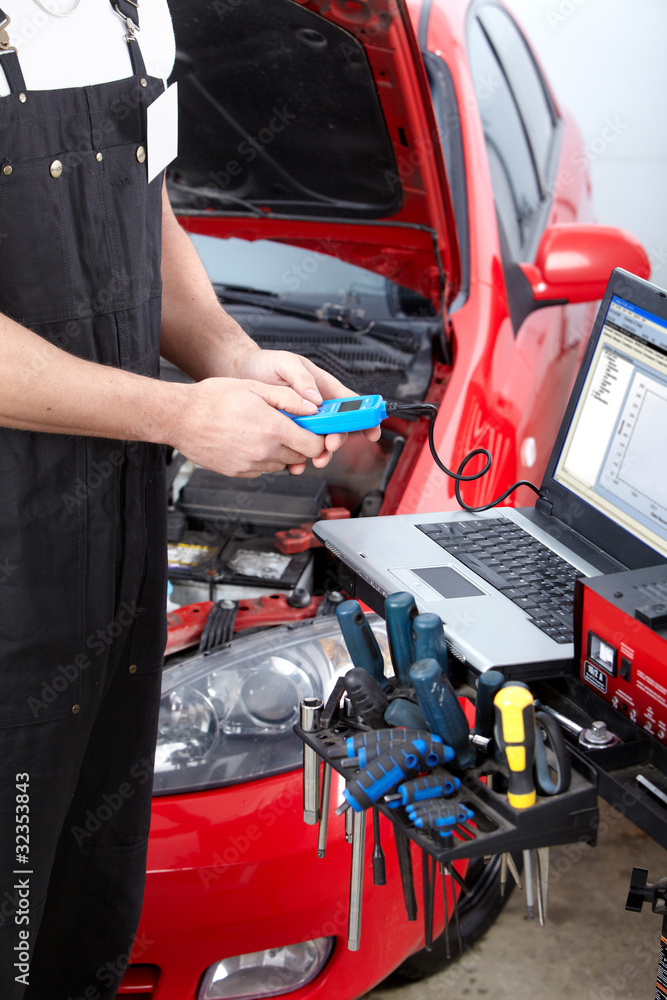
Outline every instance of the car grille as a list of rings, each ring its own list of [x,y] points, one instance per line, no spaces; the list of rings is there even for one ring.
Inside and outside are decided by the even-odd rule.
[[[262,349],[291,350],[306,357],[361,395],[381,392],[385,399],[411,402],[424,399],[432,376],[432,351],[429,337],[423,332],[419,335],[410,332],[404,337],[398,329],[394,343],[384,343],[367,335],[349,332],[343,333],[319,327],[316,335],[291,331],[284,332],[259,328],[251,331],[253,338]]]

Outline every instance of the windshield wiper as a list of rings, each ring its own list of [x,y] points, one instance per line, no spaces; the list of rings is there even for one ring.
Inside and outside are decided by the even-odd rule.
[[[199,198],[203,197],[222,206],[229,204],[241,207],[259,217],[271,216],[270,212],[245,199],[223,192],[216,188],[200,187],[193,187],[184,183],[171,180],[168,185],[169,192],[175,195],[184,194]],[[187,203],[184,207],[188,213],[192,213],[192,209]],[[177,214],[180,210],[177,204],[175,210]]]
[[[324,303],[320,308],[314,309],[304,305],[288,305],[279,300],[277,293],[221,284],[214,284],[215,292],[223,301],[239,304],[252,305],[309,322],[321,323],[351,333],[370,336],[405,351],[412,353],[418,349],[418,341],[413,337],[407,338],[404,325],[399,328],[372,320],[366,321],[364,311],[333,303]]]

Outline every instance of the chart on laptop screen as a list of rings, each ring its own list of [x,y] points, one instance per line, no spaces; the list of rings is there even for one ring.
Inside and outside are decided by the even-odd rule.
[[[667,442],[667,322],[614,295],[555,471],[555,480],[663,554],[667,556],[667,466],[664,459]]]
[[[667,524],[667,507],[660,491],[666,475],[664,463],[655,460],[664,447],[667,424],[667,386],[642,374],[635,374],[621,412],[618,431],[613,440],[602,468],[600,480],[608,494],[634,507],[647,518],[658,518],[663,524]]]

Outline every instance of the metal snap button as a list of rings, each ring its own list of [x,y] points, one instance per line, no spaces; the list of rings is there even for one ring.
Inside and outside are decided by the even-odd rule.
[[[9,164],[7,164],[3,166],[3,173],[8,176],[12,174],[12,170],[13,170],[12,166]]]
[[[136,153],[136,157],[139,162],[144,163],[146,159],[146,149],[142,146],[138,146]]]
[[[77,715],[80,711],[80,705],[76,704],[72,707],[72,713]]]
[[[96,157],[97,162],[102,162],[103,160],[103,155],[101,152],[97,152]]]
[[[50,173],[52,177],[57,178],[61,176],[63,170],[63,166],[60,160],[56,159],[51,163],[50,168]]]
[[[137,672],[137,666],[136,664],[132,664],[129,668],[129,673],[133,674]]]

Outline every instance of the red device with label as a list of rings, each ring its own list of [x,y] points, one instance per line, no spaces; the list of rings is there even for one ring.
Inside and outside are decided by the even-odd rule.
[[[581,680],[616,709],[667,746],[667,563],[656,566],[579,580],[575,584],[575,645]]]

